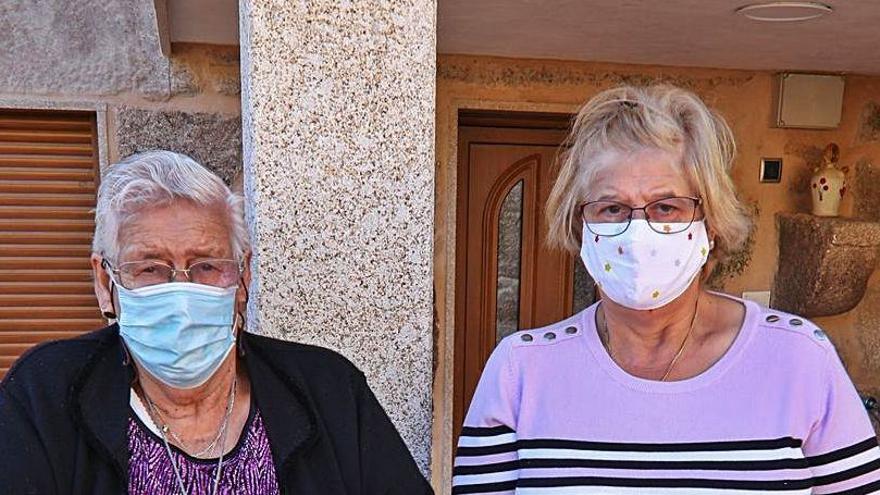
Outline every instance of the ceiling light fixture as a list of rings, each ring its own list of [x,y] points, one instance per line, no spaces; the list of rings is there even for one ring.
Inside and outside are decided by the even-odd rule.
[[[832,7],[818,2],[796,1],[775,1],[748,5],[737,8],[735,12],[745,17],[756,21],[769,22],[793,22],[804,21],[818,18],[833,12]]]

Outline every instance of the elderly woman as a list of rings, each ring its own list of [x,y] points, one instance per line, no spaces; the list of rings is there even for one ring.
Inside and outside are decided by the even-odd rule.
[[[19,359],[0,387],[0,493],[21,494],[283,494],[422,494],[431,492],[398,434],[370,390],[363,376],[351,363],[331,351],[253,335],[241,330],[250,276],[248,238],[242,215],[243,201],[217,177],[186,156],[162,151],[136,155],[110,168],[99,190],[92,261],[97,299],[105,315],[117,323],[77,339],[46,343]]]
[[[601,301],[563,322],[509,336],[499,344],[486,366],[465,421],[456,461],[453,493],[624,494],[880,493],[880,452],[866,412],[831,343],[823,332],[802,318],[705,289],[706,262],[721,260],[741,245],[750,227],[728,174],[735,150],[730,128],[692,93],[664,86],[645,88],[624,87],[601,92],[586,104],[576,117],[565,158],[547,208],[552,243],[579,254],[600,289]]]

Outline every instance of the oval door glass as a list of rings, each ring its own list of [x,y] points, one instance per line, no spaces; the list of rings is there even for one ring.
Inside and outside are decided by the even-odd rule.
[[[524,181],[520,180],[510,190],[503,201],[500,209],[498,231],[496,303],[496,344],[505,337],[519,330],[520,281],[522,254],[523,185]]]

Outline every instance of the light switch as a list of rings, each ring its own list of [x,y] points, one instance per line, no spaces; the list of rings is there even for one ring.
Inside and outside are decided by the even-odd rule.
[[[782,158],[762,158],[761,162],[759,180],[763,183],[778,183],[781,181],[782,171],[782,165],[783,163]]]

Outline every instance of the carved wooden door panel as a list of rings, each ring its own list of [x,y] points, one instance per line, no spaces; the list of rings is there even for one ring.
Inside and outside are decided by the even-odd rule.
[[[455,402],[454,416],[456,438],[485,363],[495,346],[501,339],[517,330],[542,326],[564,318],[592,302],[593,294],[592,283],[579,260],[563,252],[548,249],[545,242],[547,227],[543,214],[547,198],[555,180],[557,151],[565,135],[564,128],[511,128],[463,126],[459,128],[459,166],[456,295]]]

